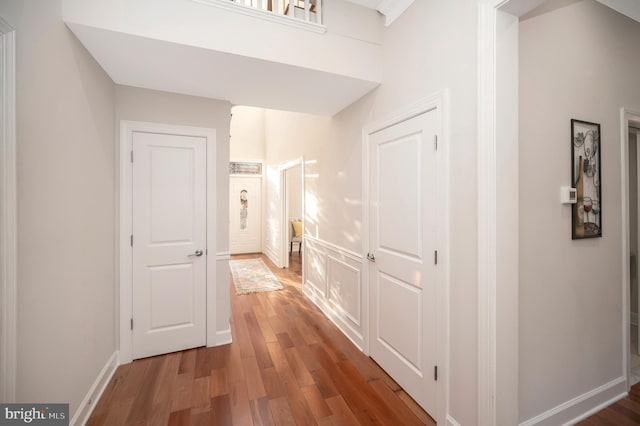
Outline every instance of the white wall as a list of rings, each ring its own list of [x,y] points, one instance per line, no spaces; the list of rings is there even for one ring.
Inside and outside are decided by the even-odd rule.
[[[286,170],[287,187],[287,196],[286,196],[288,205],[289,217],[300,218],[302,217],[302,200],[303,196],[302,191],[302,165],[298,165]]]
[[[64,0],[64,17],[66,22],[105,29],[139,36],[261,59],[374,81],[378,81],[380,53],[379,42],[383,18],[375,11],[350,4],[341,0],[324,3],[327,33],[321,34],[305,31],[195,2],[182,0],[114,0],[107,2],[99,0]],[[348,16],[355,19],[343,19]]]
[[[115,260],[114,99],[114,84],[64,25],[61,18],[61,2],[57,0],[8,0],[0,2],[0,16],[16,28],[17,52],[17,76],[18,270],[18,294],[17,401],[22,402],[69,402],[72,416],[116,347],[115,334]]]
[[[234,106],[231,108],[232,114],[230,129],[230,161],[241,161],[264,160],[265,156],[265,109],[245,106]]]
[[[455,188],[450,207],[451,235],[451,313],[450,416],[461,424],[476,424],[476,414],[477,317],[476,256],[476,147],[476,8],[474,0],[458,0],[445,2],[416,2],[383,33],[382,86],[333,117],[328,118],[268,110],[266,114],[267,164],[272,165],[304,155],[306,161],[306,204],[307,234],[320,242],[322,247],[307,251],[307,263],[314,263],[319,271],[306,271],[310,278],[320,283],[330,281],[324,261],[328,255],[344,257],[347,266],[342,265],[344,271],[355,269],[354,259],[343,253],[357,253],[361,268],[362,169],[362,129],[365,124],[388,115],[405,106],[440,89],[450,88],[450,170],[451,188]],[[346,331],[355,342],[362,330],[356,327]],[[267,189],[267,198],[279,197],[278,189]],[[266,214],[277,218],[277,202]],[[275,179],[268,179],[269,185],[278,183]],[[342,250],[336,255],[335,246]],[[358,280],[357,274],[348,279]]]
[[[558,2],[522,18],[520,26],[520,369],[520,420],[524,421],[624,376],[622,361],[622,277],[620,107],[640,109],[640,84],[638,84],[640,25],[591,0]],[[570,157],[571,153],[570,122],[572,118],[601,123],[602,197],[602,238],[571,241],[571,208],[559,203],[559,186],[571,184]]]
[[[228,102],[124,86],[116,85],[116,103],[115,112],[116,124],[122,120],[141,121],[189,126],[213,128],[216,130],[216,139],[217,181],[216,196],[223,201],[218,203],[216,212],[217,232],[215,245],[209,255],[223,255],[229,252],[229,175],[228,171],[229,153],[229,137],[231,106]],[[216,274],[218,281],[217,291],[216,322],[217,332],[222,333],[229,330],[230,307],[229,290],[229,278],[226,261],[217,261]]]

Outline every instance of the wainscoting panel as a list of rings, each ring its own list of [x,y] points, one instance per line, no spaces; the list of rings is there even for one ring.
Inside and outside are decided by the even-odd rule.
[[[364,308],[363,303],[362,266],[362,256],[334,245],[305,235],[305,282],[303,286],[304,293],[339,327],[342,332],[362,350],[366,347],[363,316]]]

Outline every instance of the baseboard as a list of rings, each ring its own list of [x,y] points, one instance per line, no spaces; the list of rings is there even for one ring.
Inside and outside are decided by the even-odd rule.
[[[632,325],[638,326],[638,313],[634,312],[631,312],[630,321]]]
[[[232,335],[230,327],[226,330],[216,332],[216,346],[218,346],[232,343]]]
[[[460,426],[460,423],[455,420],[454,418],[449,415],[447,415],[446,418],[446,426]]]
[[[627,396],[626,381],[626,377],[621,376],[601,386],[568,401],[536,416],[520,424],[520,426],[547,425],[572,425],[584,419],[617,401]]]
[[[277,255],[272,248],[268,247],[266,247],[264,251],[264,253],[271,262],[275,265],[280,265],[279,257]]]
[[[118,351],[115,351],[107,361],[83,400],[72,418],[70,422],[70,426],[86,424],[97,402],[102,395],[107,385],[118,367]]]

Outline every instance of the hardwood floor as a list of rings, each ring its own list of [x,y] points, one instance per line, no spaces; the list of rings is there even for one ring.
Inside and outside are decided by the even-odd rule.
[[[578,426],[597,426],[604,425],[610,426],[640,425],[640,383],[632,386],[628,396],[579,423]]]
[[[197,425],[201,424],[244,425],[435,425],[434,421],[373,361],[364,355],[310,302],[301,293],[301,272],[300,255],[294,252],[291,256],[291,268],[277,269],[266,257],[261,256],[284,285],[285,290],[237,296],[232,284],[231,295],[233,344],[211,348],[198,348],[140,360],[119,367],[96,406],[87,425]],[[233,258],[257,257],[248,255]]]

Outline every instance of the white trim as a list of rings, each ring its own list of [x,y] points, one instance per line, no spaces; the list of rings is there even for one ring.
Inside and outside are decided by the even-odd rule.
[[[413,4],[415,0],[382,0],[376,9],[380,12],[385,16],[385,26],[388,27],[398,18],[402,15],[403,12],[407,9]]]
[[[304,241],[306,254],[305,261],[315,264],[316,273],[323,277],[322,282],[303,281],[303,292],[336,326],[359,350],[365,352],[367,340],[365,336],[368,329],[366,322],[368,307],[364,302],[366,293],[362,279],[364,267],[362,256],[329,242],[307,235]],[[330,283],[330,271],[329,258],[342,265],[356,272],[356,284],[358,288],[360,303],[358,308],[360,315],[359,321],[355,319],[341,306],[329,297],[328,290]],[[302,269],[307,269],[306,264]],[[322,257],[320,259],[313,256]]]
[[[478,425],[487,426],[495,424],[496,414],[495,394],[496,388],[496,276],[496,229],[497,225],[496,204],[495,110],[496,106],[495,79],[496,70],[495,61],[495,44],[496,8],[493,0],[479,1],[478,74],[478,146],[477,150],[478,162],[478,266],[478,364],[477,368],[478,380]]]
[[[319,239],[311,235],[307,235],[305,238],[311,242],[315,242],[325,246],[334,250],[338,252],[342,255],[349,257],[355,261],[362,261],[363,257],[362,255],[327,241]]]
[[[218,346],[232,343],[232,335],[230,327],[229,329],[221,331],[217,331],[216,334],[216,346]]]
[[[461,426],[459,422],[457,422],[454,418],[449,415],[447,415],[446,421],[446,425],[449,426]]]
[[[303,156],[278,165],[278,169],[281,193],[281,199],[280,234],[281,243],[279,253],[280,257],[279,267],[286,268],[289,266],[289,258],[288,254],[289,242],[287,238],[287,229],[289,218],[288,201],[287,196],[288,188],[286,182],[286,172],[295,167],[300,166],[301,170],[302,212],[301,216],[302,226],[302,236],[303,240],[306,238],[305,233],[306,216],[305,211],[306,202],[305,175],[305,161]],[[302,251],[302,265],[303,288],[305,281],[304,282],[305,271],[304,265],[305,253],[306,252]]]
[[[599,411],[605,407],[627,396],[625,391],[620,392],[614,388],[626,384],[626,376],[621,376],[601,386],[576,397],[538,415],[524,422],[520,423],[520,426],[532,426],[538,424],[555,416],[561,415],[576,406],[591,399],[599,396],[610,390],[614,391],[614,396],[607,398],[596,406],[591,408],[587,411],[581,413],[577,416],[573,416],[569,419],[564,420],[560,419],[554,419],[551,423],[566,425],[572,425]]]
[[[362,137],[362,190],[363,194],[362,223],[362,259],[369,251],[369,239],[370,217],[368,208],[371,198],[369,183],[369,136],[396,124],[432,110],[437,110],[438,120],[437,183],[437,204],[443,207],[438,210],[436,219],[439,224],[436,240],[439,255],[436,278],[437,298],[437,339],[437,364],[441,373],[437,389],[437,413],[432,413],[437,423],[444,424],[450,408],[450,379],[449,368],[450,346],[449,318],[450,288],[450,223],[449,219],[450,205],[449,161],[449,91],[443,89],[417,101],[386,117],[370,123],[363,128]],[[364,350],[368,355],[370,347],[370,326],[369,268],[363,266],[362,273],[363,302],[365,306],[363,318],[365,339]]]
[[[511,422],[518,411],[510,401],[503,401],[501,406],[496,405],[496,394],[509,395],[517,399],[518,380],[500,380],[504,387],[497,389],[497,377],[499,372],[496,359],[498,342],[502,349],[507,348],[505,366],[517,365],[518,350],[513,350],[512,336],[499,336],[497,328],[497,310],[506,311],[497,301],[497,289],[498,269],[507,271],[510,278],[514,272],[514,265],[498,263],[497,219],[499,207],[503,210],[509,202],[508,198],[498,200],[498,156],[513,154],[514,147],[498,136],[518,128],[511,118],[498,120],[498,93],[503,81],[497,79],[498,70],[510,73],[518,69],[517,46],[504,52],[497,49],[498,44],[507,41],[513,41],[510,37],[517,37],[517,30],[504,33],[498,31],[498,23],[525,14],[546,0],[480,0],[478,4],[478,98],[477,116],[478,132],[477,165],[478,201],[478,245],[477,262],[478,284],[478,316],[477,325],[478,361],[477,365],[478,425],[483,426],[495,425],[499,420]],[[500,105],[517,105],[517,91],[504,90],[500,92]],[[518,321],[518,307],[511,306],[511,318],[501,318],[501,321]],[[510,287],[507,292],[511,297],[518,292]],[[518,303],[509,298],[508,303]],[[519,218],[509,217],[516,222]]]
[[[216,258],[216,261],[220,261],[229,260],[230,258],[230,253],[228,252],[220,252],[215,254]]]
[[[15,30],[0,18],[0,43],[1,53],[0,62],[2,81],[0,81],[0,206],[0,347],[0,402],[14,402],[16,398],[17,342],[17,205],[16,144],[15,55]]]
[[[86,424],[99,400],[114,374],[119,366],[118,361],[118,351],[115,351],[109,358],[89,390],[83,399],[79,407],[73,416],[70,421],[70,426]]]
[[[327,29],[325,25],[303,20],[293,16],[281,15],[277,13],[256,8],[227,0],[192,0],[192,1],[206,5],[234,12],[271,22],[317,33],[322,34],[326,33]],[[320,15],[316,15],[321,20]]]
[[[629,121],[640,121],[640,111],[636,111],[624,108],[620,109],[620,124],[621,136],[620,140],[621,148],[621,217],[622,239],[622,281],[621,285],[622,297],[622,314],[623,370],[625,373],[627,381],[627,391],[631,386],[631,367],[629,358],[630,352],[630,334],[629,330],[630,314],[630,278],[629,274],[630,268],[630,245],[629,204],[630,200],[629,185],[629,141],[628,137],[629,129]]]
[[[130,325],[132,314],[132,248],[130,244],[130,236],[132,232],[132,164],[130,158],[132,147],[132,136],[133,131],[196,136],[207,138],[207,253],[210,247],[214,249],[216,245],[216,189],[217,172],[216,153],[216,129],[207,128],[122,120],[120,124],[120,161],[119,165],[120,189],[119,253],[119,310],[120,314],[119,323],[120,362],[124,364],[133,361],[132,336]],[[217,256],[207,256],[207,305],[206,310],[207,314],[206,339],[207,346],[217,346],[216,323],[217,298],[216,275],[216,269]]]

